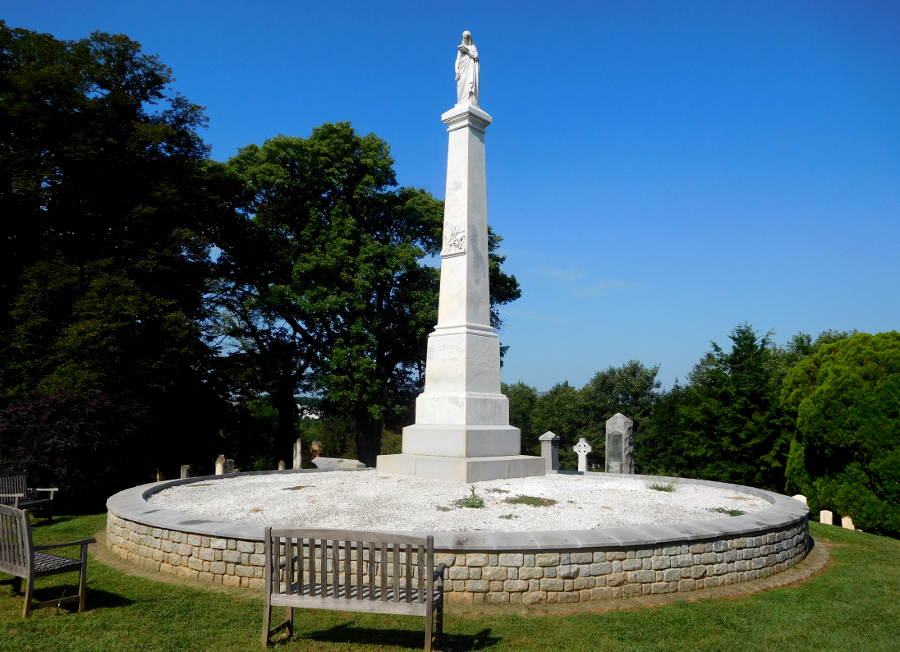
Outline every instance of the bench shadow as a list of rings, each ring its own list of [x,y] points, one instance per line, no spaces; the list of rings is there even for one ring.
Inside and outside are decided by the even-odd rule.
[[[379,644],[387,646],[394,646],[422,650],[424,640],[424,630],[385,629],[376,629],[356,626],[352,621],[328,629],[309,632],[296,630],[292,640],[309,640],[326,643]],[[438,642],[437,650],[450,649],[454,652],[488,649],[503,640],[493,635],[491,628],[485,628],[475,634],[450,634],[445,631],[442,640]],[[275,644],[288,643],[288,637],[284,635]]]
[[[97,608],[109,608],[127,606],[134,604],[133,600],[104,590],[93,588],[88,584],[86,597],[87,611]],[[78,583],[71,584],[60,584],[48,587],[42,587],[38,585],[34,592],[34,602],[56,600],[78,595]],[[10,588],[2,592],[2,598],[24,601],[24,594],[25,580],[22,580],[22,587],[20,593],[14,593],[14,579],[5,574],[4,579],[0,579],[0,586],[6,586]],[[70,612],[77,612],[77,603],[67,603],[58,608]],[[42,581],[39,577],[38,582]]]
[[[32,512],[30,512],[33,517],[32,520],[32,530],[38,530],[47,527],[65,523],[72,520],[77,517],[69,515],[53,515],[51,522],[48,517],[46,511],[42,511],[40,507]]]

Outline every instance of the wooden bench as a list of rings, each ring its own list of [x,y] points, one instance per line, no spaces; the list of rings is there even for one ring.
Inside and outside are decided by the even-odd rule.
[[[268,645],[272,633],[285,629],[293,636],[293,608],[305,608],[360,612],[418,615],[426,618],[425,651],[431,652],[435,613],[437,614],[436,641],[442,637],[443,615],[444,564],[434,567],[434,540],[432,536],[420,537],[352,530],[279,528],[266,527],[265,532],[265,601],[262,640],[263,649]],[[271,606],[287,606],[287,621],[270,632]]]
[[[0,476],[0,505],[5,505],[20,509],[49,508],[49,520],[52,521],[52,504],[57,488],[28,488],[26,473],[18,471],[1,471]],[[29,498],[29,492],[50,492],[49,498]]]
[[[85,610],[87,551],[88,544],[97,542],[93,538],[64,543],[36,546],[33,543],[30,519],[27,511],[0,504],[0,571],[15,576],[14,591],[18,594],[21,590],[21,579],[27,580],[23,617],[29,617],[32,609],[63,604],[78,601],[80,612]],[[71,572],[80,572],[78,595],[42,602],[32,607],[35,578],[45,576]],[[81,559],[73,559],[43,552],[45,550],[81,545]]]

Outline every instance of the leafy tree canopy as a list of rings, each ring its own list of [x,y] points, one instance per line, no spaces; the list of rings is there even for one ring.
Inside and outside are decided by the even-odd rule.
[[[783,472],[790,436],[790,421],[784,417],[779,404],[779,386],[774,382],[772,346],[769,334],[760,338],[750,325],[745,323],[736,327],[729,336],[732,341],[731,352],[726,352],[713,342],[712,349],[689,375],[690,384],[684,391],[679,409],[686,457],[700,478],[780,490],[783,486]]]
[[[864,529],[893,536],[900,536],[900,333],[895,331],[876,335],[862,333],[823,347],[815,354],[802,361],[787,374],[780,398],[787,411],[796,418],[796,437],[791,446],[787,472],[788,490],[806,494],[812,512],[828,509],[840,515],[850,515],[856,524]]]
[[[166,460],[171,467],[187,461],[201,448],[200,435],[213,431],[222,408],[211,372],[215,362],[199,325],[206,318],[202,300],[209,274],[207,230],[217,211],[206,147],[196,132],[206,121],[201,108],[169,90],[172,72],[128,37],[97,32],[85,39],[66,41],[0,23],[0,196],[6,236],[0,243],[0,377],[4,402],[17,402],[30,394],[74,392],[89,396],[110,395],[149,406],[141,433],[154,436],[160,454],[176,440],[184,460]]]
[[[223,252],[217,264],[221,281],[216,290],[219,331],[236,344],[248,390],[269,393],[279,411],[279,447],[285,447],[294,435],[294,392],[319,391],[326,398],[325,410],[351,415],[356,423],[356,447],[361,460],[373,465],[379,450],[384,423],[397,427],[410,416],[404,409],[421,387],[427,337],[436,320],[438,270],[424,263],[425,257],[439,253],[444,204],[422,189],[397,187],[388,145],[373,134],[359,135],[348,123],[326,124],[314,129],[309,138],[278,136],[259,146],[248,146],[226,164],[226,171],[242,188],[237,219],[229,229],[221,229],[216,240]],[[495,308],[520,296],[516,280],[499,270],[504,258],[495,253],[501,237],[490,234],[493,318],[500,324]]]

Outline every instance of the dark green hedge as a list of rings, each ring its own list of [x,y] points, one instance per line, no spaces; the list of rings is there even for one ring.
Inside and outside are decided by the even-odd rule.
[[[830,345],[793,368],[785,379],[782,392],[782,406],[797,418],[796,438],[791,445],[786,472],[788,491],[806,494],[814,516],[824,509],[852,517],[855,525],[867,531],[896,537],[900,536],[900,333],[895,331],[876,335],[858,334],[847,340]]]

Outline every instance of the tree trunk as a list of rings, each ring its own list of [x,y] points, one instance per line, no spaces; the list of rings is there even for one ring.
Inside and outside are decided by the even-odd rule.
[[[377,458],[381,451],[383,427],[383,419],[373,419],[367,409],[363,408],[357,410],[355,415],[356,425],[356,441],[359,460],[369,467],[375,467]]]
[[[293,383],[284,383],[271,393],[274,406],[278,411],[278,418],[275,439],[275,459],[292,459],[293,445],[297,438],[297,409],[294,397],[294,388]]]

